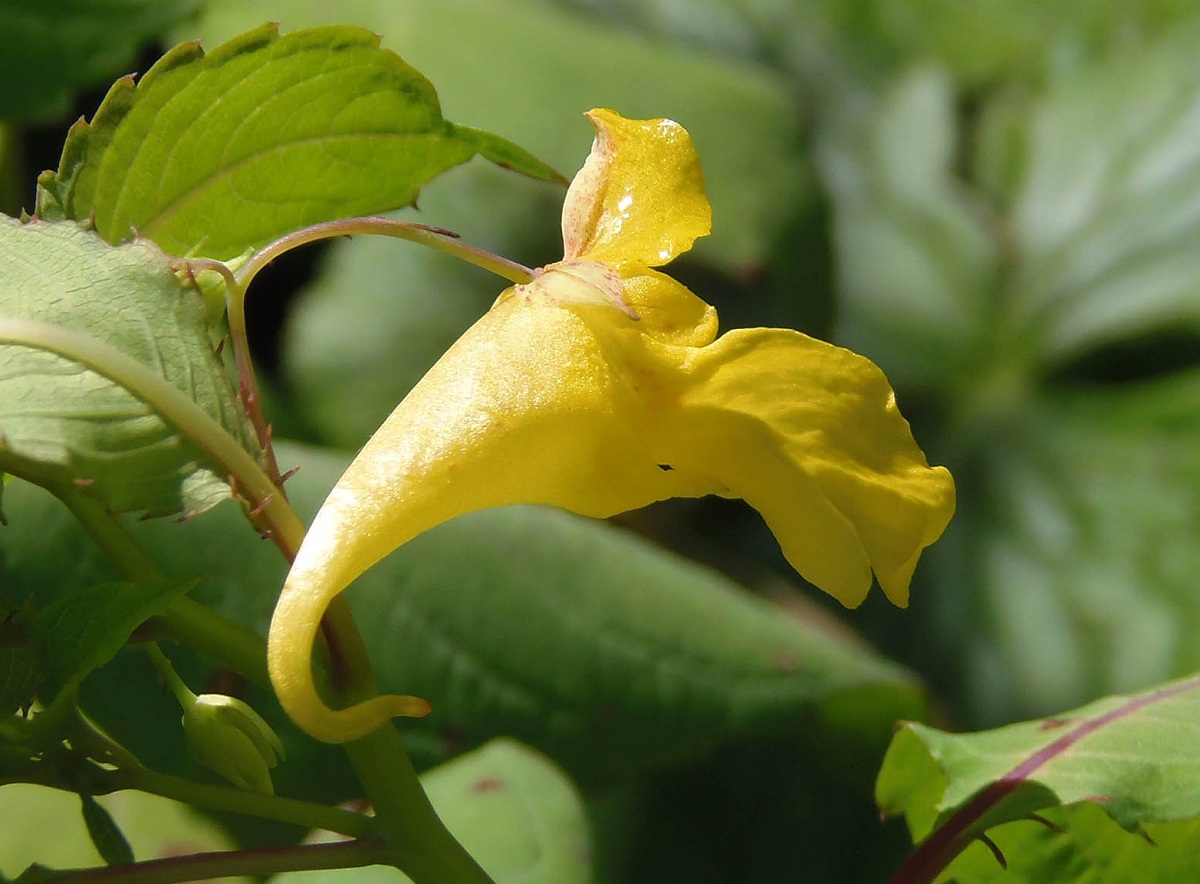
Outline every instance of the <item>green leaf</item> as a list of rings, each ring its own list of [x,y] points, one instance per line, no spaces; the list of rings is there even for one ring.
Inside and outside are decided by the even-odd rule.
[[[134,862],[134,856],[129,843],[109,812],[92,797],[84,794],[80,794],[82,814],[88,834],[98,853],[108,865],[116,865]]]
[[[93,217],[97,231],[112,243],[138,233],[176,255],[199,253],[225,260],[284,234],[323,220],[376,213],[413,203],[423,182],[479,153],[527,175],[554,181],[557,173],[511,143],[475,129],[461,129],[443,119],[433,85],[393,53],[379,48],[379,36],[358,27],[330,26],[280,35],[272,24],[247,32],[205,54],[196,42],[181,44],[162,57],[135,86],[131,77],[116,82],[90,124],[80,122],[70,132],[57,173],[45,173],[40,180],[39,214],[77,219]]]
[[[1039,100],[1017,104],[1002,96],[985,118],[978,172],[1002,202],[1000,218],[953,172],[959,148],[950,82],[935,71],[915,70],[902,77],[869,110],[845,113],[825,147],[823,168],[837,201],[839,252],[850,309],[843,312],[845,337],[854,345],[882,354],[902,374],[928,378],[936,366],[983,375],[998,358],[1019,360],[1013,370],[1052,369],[1092,348],[1164,328],[1200,325],[1199,215],[1194,208],[1200,198],[1200,76],[1193,62],[1194,27],[1057,82]],[[1008,173],[995,173],[997,140],[1006,142]],[[913,343],[935,347],[932,356]]]
[[[196,581],[186,581],[158,586],[126,583],[108,583],[60,598],[38,611],[31,624],[31,636],[41,652],[52,687],[58,693],[73,690],[90,673],[112,659],[139,625],[164,609],[176,598],[185,593]]]
[[[474,0],[440,0],[436,3],[397,3],[390,0],[345,0],[337,4],[287,4],[286,23],[291,28],[352,21],[382,34],[387,44],[436,83],[443,103],[455,116],[506,134],[565,173],[581,167],[594,132],[580,116],[592,107],[612,107],[628,117],[672,117],[688,128],[703,159],[708,192],[714,208],[714,233],[696,244],[696,256],[736,269],[756,268],[786,225],[813,199],[806,158],[801,148],[803,110],[790,83],[766,70],[715,55],[697,55],[561,12],[547,2],[481,3]],[[282,14],[276,0],[209,0],[198,20],[176,31],[181,38],[225,39],[257,23]],[[472,194],[467,176],[461,176],[459,200],[470,204],[461,215],[444,216],[422,200],[427,220],[469,236],[460,219],[482,213],[490,217],[496,201]],[[555,236],[561,192],[553,192],[542,228]],[[490,237],[512,258],[508,230],[494,223]],[[532,190],[514,182],[511,199],[529,201]],[[560,243],[541,251],[543,264],[562,255]]]
[[[0,315],[82,333],[149,367],[190,399],[248,451],[258,453],[251,428],[209,340],[200,296],[177,279],[159,249],[144,241],[115,248],[73,223],[18,223],[0,217]],[[200,449],[157,416],[153,408],[110,380],[66,358],[28,346],[2,344],[0,356],[0,469],[57,481],[75,481],[116,511],[143,510],[152,513],[200,510],[230,496],[224,477]]]
[[[286,21],[290,27],[351,20],[381,33],[389,45],[433,79],[448,111],[509,135],[567,173],[582,166],[594,131],[581,114],[593,106],[616,108],[627,116],[671,116],[688,127],[702,156],[708,193],[714,208],[714,233],[698,241],[688,260],[705,261],[732,273],[755,274],[796,217],[813,205],[809,166],[802,130],[804,111],[788,82],[758,66],[688,52],[562,13],[547,3],[498,4],[451,0],[434,3],[393,3],[382,0],[351,0],[337,5],[291,4]],[[365,238],[331,243],[327,268],[304,292],[291,319],[282,356],[298,407],[319,440],[356,450],[428,367],[493,301],[504,283],[445,256],[397,242],[372,242]],[[536,267],[562,257],[559,227],[563,193],[476,163],[453,171],[420,197],[420,219],[461,233],[464,240]],[[269,0],[208,3],[197,23],[178,30],[178,36],[220,40],[278,12]],[[515,84],[497,91],[497,82]]]
[[[513,740],[497,740],[422,775],[422,782],[436,811],[446,825],[497,884],[585,884],[592,881],[588,826],[583,804],[572,783],[549,760]],[[410,882],[409,877],[394,869],[374,867],[368,870],[344,870],[287,873],[271,879],[276,884],[377,884]],[[333,840],[333,835],[318,840]]]
[[[988,835],[1006,859],[1006,867],[1001,867],[993,853],[982,844],[972,844],[938,880],[947,884],[1038,884],[1045,882],[1071,882],[1075,884],[1167,884],[1200,879],[1200,854],[1195,850],[1200,836],[1200,820],[1146,824],[1144,836],[1123,831],[1095,804],[1085,804],[1045,812],[1044,817],[1058,827],[1057,831],[1040,822],[1022,821],[996,827]]]
[[[197,0],[122,0],[119,4],[102,0],[55,0],[49,4],[32,0],[6,0],[0,6],[0,69],[7,75],[0,79],[0,118],[44,120],[65,112],[72,92],[103,82],[133,63],[136,50],[192,13],[198,6]]]
[[[1070,64],[1074,58],[1096,56],[1146,34],[1156,34],[1193,14],[1194,6],[1180,0],[1147,0],[1132,7],[1121,0],[1094,0],[1046,4],[1009,0],[964,5],[953,0],[925,0],[900,4],[879,0],[850,4],[826,0],[820,4],[829,25],[838,31],[859,66],[893,67],[914,58],[936,59],[966,85],[977,86],[1005,78],[1030,77]]]
[[[668,553],[632,535],[560,511],[522,507],[482,512],[448,523],[415,539],[374,569],[371,585],[360,584],[349,595],[384,689],[427,697],[435,704],[429,723],[472,743],[505,733],[545,750],[576,776],[588,780],[684,760],[735,738],[755,734],[828,728],[846,738],[855,733],[867,744],[884,737],[904,707],[921,710],[920,691],[906,673],[845,636],[813,609],[797,618],[750,595],[713,572]],[[859,708],[863,716],[842,732],[837,727],[843,704]]]
[[[924,841],[927,850],[938,844],[963,846],[990,827],[1024,818],[1045,808],[1094,801],[1116,822],[1131,832],[1148,823],[1183,820],[1200,816],[1200,749],[1194,737],[1200,722],[1200,677],[1191,677],[1137,695],[1109,697],[1079,709],[1050,718],[972,734],[950,734],[917,724],[906,724],[895,737],[883,763],[875,795],[885,814],[904,814],[915,841]],[[929,771],[936,771],[937,788],[930,787]]]

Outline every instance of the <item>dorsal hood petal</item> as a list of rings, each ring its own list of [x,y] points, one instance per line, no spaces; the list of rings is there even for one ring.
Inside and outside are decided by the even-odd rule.
[[[690,248],[695,240],[711,231],[711,207],[706,196],[700,163],[687,130],[671,120],[628,120],[608,109],[595,109],[588,114],[597,131],[590,156],[572,182],[564,204],[562,222],[565,258],[585,257],[619,268],[630,262],[657,268]]]

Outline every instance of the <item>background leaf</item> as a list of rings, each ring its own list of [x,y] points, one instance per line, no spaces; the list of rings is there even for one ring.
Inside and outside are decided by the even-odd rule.
[[[137,49],[197,9],[198,0],[122,0],[116,3],[103,0],[54,0],[48,3],[35,0],[6,0],[0,6],[0,67],[7,75],[0,79],[0,118],[44,120],[66,111],[71,93],[127,72]]]
[[[1184,28],[1148,50],[1132,52],[1105,65],[1084,69],[1055,86],[1028,114],[1027,168],[1011,203],[1011,226],[1019,258],[1007,308],[1016,327],[1036,333],[1037,354],[1050,366],[1060,365],[1083,351],[1169,326],[1200,327],[1200,265],[1195,246],[1200,240],[1200,75],[1192,53],[1199,28]]]
[[[834,202],[843,303],[838,338],[876,359],[897,384],[902,406],[911,401],[937,424],[926,433],[933,461],[947,462],[959,480],[960,506],[954,524],[929,556],[930,614],[916,634],[927,636],[902,654],[959,698],[967,722],[989,724],[1068,707],[1105,692],[1136,690],[1195,669],[1200,663],[1186,637],[1200,619],[1192,578],[1200,519],[1195,499],[1200,345],[1197,335],[1200,157],[1195,148],[1200,90],[1188,26],[1150,45],[1137,45],[1045,84],[992,94],[964,125],[955,84],[943,71],[912,67],[884,89],[836,113],[822,134],[821,167]],[[937,665],[947,657],[963,661],[960,666]]]
[[[1152,37],[1189,16],[1194,10],[1188,0],[1149,0],[1132,6],[1119,0],[1070,0],[1046,5],[1012,0],[966,5],[950,0],[857,0],[812,0],[802,3],[745,3],[734,0],[557,0],[559,6],[583,10],[602,20],[620,22],[633,29],[690,45],[783,64],[818,90],[833,63],[862,81],[887,77],[916,58],[937,63],[965,85],[976,90],[1006,79],[1034,78],[1106,52],[1142,37]]]
[[[384,211],[413,203],[423,182],[479,153],[524,173],[549,180],[557,174],[514,145],[480,130],[458,128],[442,118],[434,86],[395,54],[379,48],[378,36],[359,27],[337,26],[280,34],[271,24],[242,34],[205,54],[196,43],[183,43],[162,57],[135,86],[131,78],[116,82],[90,124],[78,123],[68,137],[58,172],[42,176],[39,214],[77,219],[93,217],[98,232],[112,243],[138,233],[174,254],[231,258],[289,232],[320,221]]]
[[[1200,754],[1193,739],[1200,715],[1200,678],[1193,677],[1130,697],[1110,697],[1054,718],[1011,725],[996,730],[970,734],[950,734],[917,724],[906,724],[893,741],[880,774],[875,794],[886,814],[904,813],[916,841],[939,838],[938,826],[970,836],[998,824],[1019,819],[1046,807],[1096,801],[1121,826],[1134,831],[1145,823],[1200,818]],[[912,776],[913,769],[937,772],[938,777]]]
[[[209,340],[201,299],[172,273],[163,254],[144,241],[114,249],[74,223],[19,223],[0,217],[0,315],[41,321],[86,333],[150,367],[191,398],[250,452],[258,452],[247,420]],[[31,470],[82,484],[114,511],[141,510],[153,513],[200,510],[230,496],[229,488],[193,443],[181,437],[145,403],[107,379],[55,354],[16,345],[0,345],[0,465],[12,472]]]
[[[512,740],[497,740],[423,774],[422,781],[439,817],[498,884],[585,884],[592,881],[589,832],[582,802],[570,781],[547,759]],[[405,874],[381,866],[370,869],[288,873],[271,879],[278,884],[368,884],[411,881]]]
[[[985,206],[954,178],[956,155],[959,150],[952,81],[938,68],[913,68],[872,100],[852,102],[823,129],[817,157],[834,200],[834,231],[841,260],[839,339],[851,348],[871,354],[898,384],[910,389],[939,384],[964,372],[990,317],[992,287],[998,271],[999,248],[986,224]]]
[[[855,726],[868,744],[872,730],[881,737],[905,706],[920,709],[919,690],[902,671],[879,659],[809,610],[810,620],[795,619],[736,588],[712,572],[655,549],[635,537],[553,510],[519,508],[481,513],[422,536],[387,561],[376,585],[349,596],[370,646],[391,650],[379,656],[378,674],[384,688],[441,698],[429,722],[443,734],[473,742],[487,735],[508,733],[543,748],[579,777],[593,779],[683,760],[750,733],[795,733],[826,724],[836,729],[836,716],[826,717],[826,704],[857,695],[875,714]]]

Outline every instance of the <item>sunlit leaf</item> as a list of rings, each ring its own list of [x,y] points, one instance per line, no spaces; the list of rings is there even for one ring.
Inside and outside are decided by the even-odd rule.
[[[90,123],[78,123],[68,136],[58,171],[41,177],[38,210],[43,217],[93,218],[99,234],[114,243],[138,233],[174,254],[200,253],[225,260],[283,234],[320,221],[388,210],[411,204],[425,181],[477,154],[529,175],[554,180],[555,172],[509,142],[480,130],[456,126],[443,119],[433,85],[394,53],[380,48],[378,35],[358,27],[334,26],[281,34],[270,24],[245,33],[205,53],[197,42],[184,43],[167,53],[136,84],[131,77],[116,82]]]

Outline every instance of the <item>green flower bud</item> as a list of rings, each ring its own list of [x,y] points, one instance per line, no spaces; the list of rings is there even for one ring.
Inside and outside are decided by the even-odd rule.
[[[182,721],[187,747],[197,762],[219,774],[240,788],[268,794],[274,794],[269,772],[284,755],[283,747],[277,735],[258,713],[241,700],[220,694],[204,694],[194,697],[194,702],[185,704]]]

